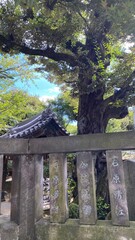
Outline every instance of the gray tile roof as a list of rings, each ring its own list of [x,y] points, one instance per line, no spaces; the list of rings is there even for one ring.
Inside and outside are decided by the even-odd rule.
[[[5,138],[37,138],[44,137],[57,136],[61,136],[68,135],[68,134],[65,129],[63,129],[60,125],[58,121],[55,113],[53,113],[49,108],[39,114],[29,119],[18,124],[14,127],[10,129],[7,133],[1,136],[0,137]]]

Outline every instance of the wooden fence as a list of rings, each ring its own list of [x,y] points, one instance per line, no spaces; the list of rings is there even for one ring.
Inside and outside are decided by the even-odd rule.
[[[131,150],[135,149],[135,136],[134,132],[122,132],[124,133],[101,134],[75,136],[55,137],[40,139],[4,139],[0,138],[0,191],[1,193],[2,177],[2,156],[8,154],[12,155],[13,159],[13,177],[12,188],[11,211],[11,220],[20,225],[20,239],[26,236],[31,236],[31,239],[34,239],[34,225],[42,216],[43,208],[42,204],[43,192],[43,164],[42,155],[48,153],[49,155],[50,187],[50,222],[55,223],[64,223],[68,218],[67,185],[67,166],[66,153],[73,152],[77,154],[77,168],[78,186],[79,208],[79,214],[80,224],[96,224],[97,216],[95,188],[94,161],[92,151],[106,150],[107,166],[110,196],[112,220],[113,225],[129,226],[129,221],[124,173],[121,152],[121,150]]]

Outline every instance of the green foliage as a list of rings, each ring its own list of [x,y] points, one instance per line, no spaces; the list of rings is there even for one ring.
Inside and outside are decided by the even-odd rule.
[[[123,1],[112,1],[110,2],[114,2],[111,6],[109,10],[109,12],[110,18],[113,23],[113,27],[112,29],[115,34],[120,35],[124,39],[125,35],[126,37],[128,32],[129,36],[130,34],[134,34],[135,32],[133,28],[134,20],[133,15],[134,17],[134,12],[135,2],[133,1],[129,1],[125,0]],[[115,27],[117,24],[117,30]]]
[[[8,160],[7,165],[7,167],[8,175],[10,175],[8,174],[12,172],[12,170],[13,161],[12,160]]]
[[[0,133],[3,134],[9,127],[13,126],[19,122],[23,120],[32,116],[40,111],[42,111],[44,107],[40,100],[36,97],[35,96],[31,96],[25,92],[21,90],[17,90],[15,86],[16,82],[19,80],[28,85],[30,80],[31,82],[34,75],[35,71],[34,67],[30,67],[28,59],[24,56],[20,54],[21,55],[13,55],[5,54],[1,53],[0,58]]]
[[[97,200],[97,211],[98,219],[100,220],[104,220],[109,212],[110,212],[110,205],[106,203],[105,202],[103,198],[101,197],[100,196]]]
[[[77,133],[77,125],[76,124],[72,125],[74,124],[68,124],[66,127],[67,132],[71,134],[72,135],[76,135]]]
[[[19,80],[26,84],[28,84],[29,79],[30,80],[32,81],[32,77],[34,76],[35,71],[34,67],[30,67],[30,63],[26,57],[20,54],[21,55],[16,55],[2,54],[1,52],[0,57],[0,94],[6,93],[6,92],[11,90],[15,88],[15,83]]]
[[[43,166],[43,177],[46,178],[44,179],[49,178],[49,162],[45,162]]]
[[[70,203],[72,204],[69,204],[69,218],[78,219],[79,217],[79,208],[78,204],[74,203]]]
[[[128,115],[125,118],[121,119],[110,119],[107,126],[106,131],[107,132],[117,132],[131,130],[133,129],[133,111],[130,110]]]
[[[73,199],[73,192],[76,187],[76,182],[70,177],[68,177],[68,197],[69,203],[71,203]]]
[[[49,101],[49,107],[51,107],[54,112],[56,112],[58,119],[61,124],[62,125],[66,128],[69,133],[76,133],[76,126],[72,125],[72,121],[76,120],[78,107],[78,98],[73,98],[71,95],[70,91],[64,91],[63,93],[59,95],[57,99]]]
[[[37,97],[33,96],[31,96],[25,92],[24,92],[20,90],[14,90],[16,91],[11,91],[7,93],[1,94],[0,109],[0,131],[2,134],[4,130],[5,131],[10,127],[14,126],[15,125],[19,122],[25,119],[29,118],[34,115],[38,113],[43,110],[45,106],[43,104]]]
[[[40,1],[32,0],[17,0],[14,2],[8,0],[0,3],[0,14],[1,28],[0,47],[5,52],[15,53],[22,52],[31,56],[29,58],[32,64],[39,63],[38,71],[45,71],[49,72],[48,79],[53,82],[60,84],[62,89],[68,88],[74,98],[78,97],[79,99],[77,108],[79,112],[78,117],[78,122],[82,121],[82,118],[86,118],[85,122],[89,121],[89,127],[88,131],[83,129],[82,133],[98,132],[105,131],[106,125],[110,118],[122,118],[127,113],[121,114],[122,108],[134,102],[134,85],[135,65],[134,48],[131,49],[131,53],[124,52],[121,47],[123,41],[131,42],[135,40],[135,20],[134,16],[135,0],[93,0],[89,1],[75,0],[71,1],[65,0]],[[67,114],[71,118],[77,119],[77,115],[75,111],[71,109],[70,102],[64,102],[63,99],[59,99],[58,105],[64,106],[66,112],[62,109],[57,110],[67,117]],[[101,122],[96,124],[93,114]],[[119,94],[114,93],[118,87],[120,90]],[[66,119],[62,122],[65,126]],[[98,112],[100,107],[102,114]],[[84,105],[83,96],[86,100]],[[98,105],[98,110],[94,111]],[[98,129],[102,125],[102,121],[104,126]]]

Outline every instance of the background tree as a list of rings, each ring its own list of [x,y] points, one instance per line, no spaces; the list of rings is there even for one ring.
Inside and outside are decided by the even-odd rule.
[[[44,109],[45,107],[43,103],[37,98],[39,97],[32,96],[22,90],[18,90],[16,86],[16,84],[18,80],[24,83],[25,84],[29,84],[30,79],[32,82],[32,76],[33,78],[35,72],[34,67],[31,67],[27,58],[21,55],[14,55],[10,56],[9,54],[2,54],[1,52],[0,59],[0,135],[4,134],[10,127],[14,126],[19,122],[32,116],[38,113]],[[6,186],[7,186],[6,181],[7,176],[9,173],[9,165],[10,167],[10,172],[12,167],[11,161],[8,161],[8,157],[6,156],[4,157],[3,168],[3,182],[2,180],[3,185],[2,188],[4,193],[5,190],[11,191],[11,189],[7,189]],[[2,193],[2,198],[4,201],[4,196]],[[31,71],[32,68],[32,73]]]
[[[29,84],[29,81],[33,81],[32,78],[34,77],[35,71],[35,67],[30,66],[30,62],[29,61],[25,56],[21,55],[13,55],[5,54],[1,53],[0,56],[0,132],[1,134],[5,132],[9,127],[13,126],[19,122],[43,110],[44,107],[42,102],[37,98],[39,97],[32,96],[21,90],[17,90],[16,84],[18,81],[22,82],[27,85]]]
[[[51,108],[55,113],[56,111],[57,117],[61,125],[71,134],[76,134],[77,132],[77,128],[76,123],[77,119],[78,105],[78,98],[75,98],[71,97],[70,91],[67,90],[60,94],[59,95],[56,99],[48,101],[50,109]]]
[[[132,130],[134,129],[133,122],[133,111],[131,110],[130,109],[128,114],[125,118],[121,119],[110,119],[107,126],[106,132],[118,132],[122,131],[121,132],[123,131]]]
[[[0,95],[0,135],[2,135],[10,128],[14,126],[18,123],[26,119],[31,117],[36,114],[37,114],[45,108],[44,104],[37,98],[39,97],[32,96],[25,92],[21,90],[11,90],[7,92]],[[9,173],[8,168],[10,164],[10,172],[12,168],[12,161],[8,161],[8,157],[6,156],[4,157],[3,176],[3,182],[2,180],[3,185],[2,188],[4,192],[6,190],[11,191],[11,189],[7,189],[6,186],[7,186],[6,181],[7,176]],[[4,199],[4,196],[1,197]]]
[[[10,55],[6,53],[6,54],[1,52],[0,55],[0,94],[6,93],[7,92],[15,88],[15,84],[19,81],[18,80],[22,82],[27,85],[30,83],[28,82],[33,80],[32,79],[35,73],[36,73],[34,65],[33,68],[30,64],[30,62],[27,57],[22,54],[14,55]]]
[[[0,108],[0,133],[2,134],[10,127],[14,126],[21,121],[22,121],[33,116],[33,115],[37,114],[41,111],[45,109],[45,105],[37,98],[39,97],[29,95],[29,94],[21,90],[15,90],[7,93],[5,93],[1,95]]]

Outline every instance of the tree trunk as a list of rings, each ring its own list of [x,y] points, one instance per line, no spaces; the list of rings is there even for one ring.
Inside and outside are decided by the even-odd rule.
[[[78,122],[78,134],[101,133],[104,133],[106,128],[106,124],[104,121],[104,117],[105,109],[103,97],[101,90],[99,90],[99,91],[91,93],[87,93],[83,94],[80,91],[79,101]],[[95,170],[96,174],[97,190],[97,198],[102,197],[105,201],[105,202],[109,203],[109,193],[107,175],[107,167],[106,163],[105,152],[96,152]]]
[[[102,98],[98,99],[96,97],[98,96],[94,93],[89,93],[91,94],[86,94],[80,95],[79,102],[78,121],[78,134],[82,134],[97,133],[101,133],[105,132],[105,128],[103,120],[104,111],[103,100]]]

